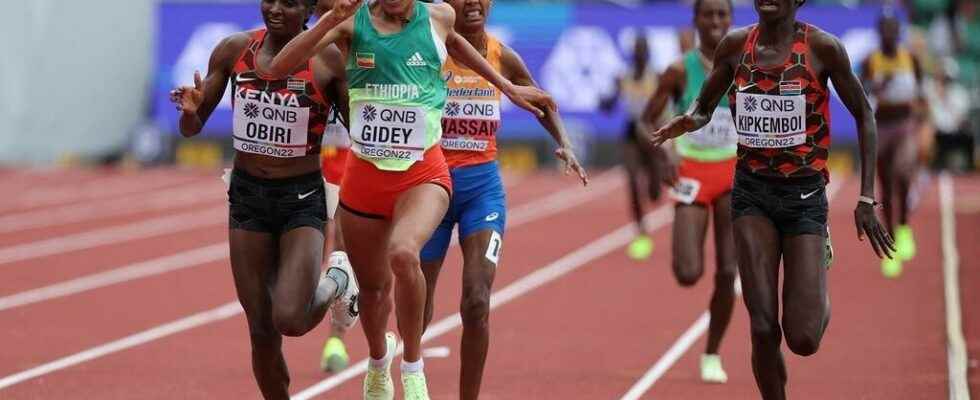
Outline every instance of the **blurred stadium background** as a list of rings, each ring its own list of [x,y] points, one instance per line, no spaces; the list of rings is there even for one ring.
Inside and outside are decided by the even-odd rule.
[[[189,83],[196,69],[204,71],[213,46],[225,35],[261,24],[256,0],[101,0],[97,2],[36,0],[4,4],[6,21],[1,28],[6,57],[0,58],[0,167],[91,164],[132,166],[169,164],[212,169],[230,158],[230,108],[227,98],[209,122],[204,134],[192,140],[180,140],[175,128],[178,115],[168,102],[166,92],[180,84]],[[625,123],[621,108],[605,114],[597,110],[600,99],[614,90],[614,78],[627,66],[634,37],[641,34],[650,38],[653,67],[663,69],[692,43],[690,2],[623,0],[566,2],[553,1],[497,0],[491,15],[492,31],[524,56],[537,80],[557,98],[582,157],[595,165],[611,165],[620,159],[616,145]],[[883,7],[896,7],[908,22],[904,40],[923,59],[931,90],[932,126],[922,133],[922,141],[931,145],[928,156],[935,165],[971,170],[980,128],[980,18],[977,0],[903,0],[899,1],[811,0],[801,11],[801,18],[830,31],[842,38],[855,66],[878,45],[875,22]],[[549,139],[530,116],[509,106],[501,136],[503,165],[513,169],[532,169],[551,162]],[[839,162],[847,163],[855,145],[855,126],[836,98],[833,112],[834,146],[852,151],[837,152]],[[753,23],[755,18],[750,1],[736,0],[735,26]]]

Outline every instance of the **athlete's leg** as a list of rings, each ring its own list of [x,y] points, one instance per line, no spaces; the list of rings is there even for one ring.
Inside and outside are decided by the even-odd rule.
[[[788,347],[795,353],[802,356],[809,356],[817,351],[830,317],[830,307],[826,279],[826,270],[823,263],[825,238],[821,235],[805,234],[786,237],[782,239],[784,255],[783,308],[782,323]]]
[[[392,306],[389,295],[392,284],[391,271],[384,251],[389,233],[390,224],[387,220],[369,218],[357,215],[342,207],[338,211],[338,219],[344,235],[347,251],[360,287],[358,302],[360,313],[359,317],[369,348],[370,357],[376,360],[385,359],[387,348],[385,336],[388,319]]]
[[[433,318],[434,309],[434,296],[439,275],[444,262],[444,258],[440,258],[430,261],[422,261],[421,264],[422,273],[426,283],[426,299],[423,320],[423,328],[427,329]]]
[[[280,238],[280,262],[276,280],[272,290],[273,296],[273,318],[277,327],[282,334],[289,336],[300,336],[313,329],[324,317],[338,290],[337,282],[331,279],[318,279],[323,258],[323,243],[324,237],[320,230],[306,226],[286,231]]]
[[[641,195],[644,176],[645,169],[642,163],[640,151],[636,143],[627,140],[624,144],[624,165],[630,192],[630,206],[633,217],[637,227],[637,234],[646,235],[646,230],[643,223],[644,209],[644,203]]]
[[[420,267],[420,251],[444,217],[449,205],[449,195],[444,187],[434,184],[422,184],[402,193],[395,204],[389,239],[387,243],[386,256],[395,280],[394,288],[396,304],[397,325],[405,346],[403,359],[407,362],[415,362],[421,359],[421,338],[423,331],[423,318],[426,296],[426,283]]]
[[[231,266],[238,298],[244,309],[248,324],[251,346],[252,368],[258,385],[265,399],[288,399],[289,374],[281,349],[282,338],[273,322],[273,312],[269,284],[273,279],[278,260],[278,250],[275,238],[272,234],[235,229],[229,229]]]
[[[893,168],[893,164],[895,152],[895,140],[894,135],[881,135],[879,139],[877,166],[877,170],[879,181],[881,185],[881,199],[886,227],[892,235],[894,235],[895,195],[896,190],[895,183],[895,172]]]
[[[714,287],[710,303],[710,319],[707,343],[706,354],[717,354],[720,344],[730,322],[734,306],[735,295],[734,282],[737,271],[737,266],[734,239],[732,227],[731,194],[730,193],[716,199],[713,204],[713,211],[716,270],[714,282]]]
[[[460,399],[467,400],[474,400],[479,397],[481,382],[489,345],[489,328],[490,296],[500,252],[499,234],[492,230],[488,229],[471,234],[463,239],[462,245],[464,260],[462,297],[460,308],[463,324],[461,354]]]
[[[455,219],[450,215],[452,212],[452,206],[450,206],[450,210],[443,219],[439,226],[435,230],[420,252],[421,266],[422,272],[426,282],[426,300],[424,312],[423,323],[424,329],[427,329],[433,317],[434,297],[438,279],[451,239],[455,223]]]
[[[675,277],[681,286],[691,286],[697,283],[704,271],[703,251],[708,223],[708,210],[704,205],[694,204],[689,205],[680,203],[675,206],[675,214],[672,233],[673,260],[672,264]]]
[[[738,265],[743,287],[743,295],[746,307],[749,312],[752,342],[752,365],[755,379],[764,400],[785,400],[785,386],[787,375],[784,361],[780,350],[781,332],[778,316],[778,288],[781,247],[779,233],[770,219],[756,215],[745,215],[734,220],[733,225]]]

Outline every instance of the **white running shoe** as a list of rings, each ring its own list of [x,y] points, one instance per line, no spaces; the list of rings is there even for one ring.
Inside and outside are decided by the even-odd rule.
[[[720,356],[716,354],[702,354],[700,366],[701,380],[707,383],[726,383],[728,378],[726,372],[723,370]]]
[[[334,267],[346,273],[348,280],[345,290],[339,295],[331,306],[332,313],[331,318],[333,325],[344,329],[349,329],[355,325],[359,313],[357,302],[359,291],[358,285],[350,263],[346,253],[339,251],[335,251],[329,255],[327,272]]]
[[[365,377],[363,384],[363,400],[394,400],[394,386],[390,371],[390,367],[396,350],[397,340],[393,332],[387,332],[385,337],[386,341],[386,349],[385,362],[383,368],[375,368],[369,365]]]

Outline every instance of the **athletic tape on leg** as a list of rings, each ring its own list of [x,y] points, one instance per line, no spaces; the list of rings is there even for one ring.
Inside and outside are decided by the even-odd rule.
[[[339,201],[339,194],[340,186],[324,181],[325,187],[325,198],[327,210],[327,214],[329,219],[334,219],[335,214]]]
[[[488,244],[488,247],[485,254],[485,257],[496,266],[498,264],[499,256],[501,251],[502,243],[502,238],[500,234],[496,231],[492,231],[492,234]]]

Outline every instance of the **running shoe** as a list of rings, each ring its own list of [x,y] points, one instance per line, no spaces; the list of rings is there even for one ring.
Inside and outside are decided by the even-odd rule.
[[[895,256],[902,261],[908,261],[915,257],[916,251],[916,244],[913,235],[912,229],[907,225],[899,225],[895,230],[895,245],[896,249]]]
[[[334,326],[346,330],[354,326],[357,320],[358,314],[358,310],[357,299],[359,291],[355,276],[352,271],[351,265],[347,256],[344,252],[336,251],[330,254],[327,271],[335,268],[346,274],[348,278],[346,286],[342,292],[338,293],[338,297],[331,306],[332,315],[331,319]]]
[[[897,258],[889,259],[882,259],[881,270],[884,277],[893,279],[897,278],[901,275],[903,268],[901,259]]]
[[[323,349],[320,366],[324,372],[336,373],[341,371],[347,367],[349,363],[349,357],[344,343],[339,337],[332,337],[327,340]]]
[[[423,371],[413,372],[402,372],[402,378],[404,397],[405,400],[429,400],[425,375]]]
[[[723,370],[720,355],[714,354],[702,354],[700,362],[701,381],[708,383],[726,383],[728,378],[726,372]]]
[[[375,368],[369,365],[363,384],[363,400],[394,400],[394,386],[390,371],[391,364],[396,350],[397,340],[393,332],[387,332],[385,337],[386,341],[386,353],[383,368]]]
[[[649,258],[653,250],[654,245],[652,239],[648,236],[644,234],[636,237],[630,244],[627,250],[628,256],[634,260],[639,261],[643,261]]]

